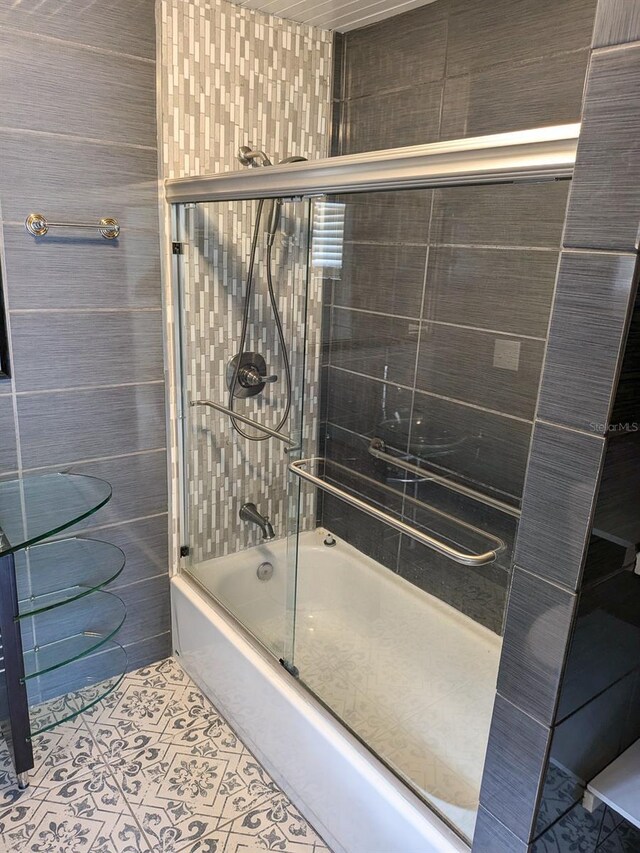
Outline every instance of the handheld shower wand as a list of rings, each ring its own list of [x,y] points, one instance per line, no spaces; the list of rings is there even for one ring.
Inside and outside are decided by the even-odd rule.
[[[286,398],[285,409],[275,429],[278,433],[286,422],[291,408],[292,388],[291,370],[287,346],[276,298],[272,275],[272,250],[280,222],[283,198],[275,198],[271,201],[267,217],[266,264],[267,286],[283,360],[286,385]],[[247,275],[246,292],[243,313],[239,352],[229,386],[229,408],[233,410],[234,400],[245,353],[250,303],[253,289],[253,280],[260,225],[265,200],[261,198],[258,202]],[[238,149],[237,155],[241,164],[252,168],[259,166],[272,166],[272,162],[262,150],[254,150],[247,146],[243,146]],[[251,441],[262,441],[268,439],[268,434],[253,436],[244,431],[232,417],[231,422],[237,433]],[[303,157],[295,156],[283,159],[278,165],[307,160]]]

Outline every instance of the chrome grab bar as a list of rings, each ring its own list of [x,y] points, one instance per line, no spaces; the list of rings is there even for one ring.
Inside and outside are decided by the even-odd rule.
[[[309,466],[326,461],[321,458],[309,458],[295,461],[289,464],[289,470],[299,477],[311,483],[322,490],[337,497],[350,505],[375,518],[433,550],[461,564],[473,566],[481,566],[495,561],[497,555],[496,550],[490,550],[481,554],[467,554],[458,550],[439,540],[352,495],[340,488],[305,470],[305,466]]]
[[[34,236],[39,237],[46,235],[51,227],[77,228],[84,229],[97,229],[105,239],[117,239],[120,233],[120,225],[116,219],[109,217],[102,218],[98,223],[60,222],[49,221],[40,213],[32,213],[25,219],[25,226],[27,231]]]
[[[198,400],[190,402],[189,406],[204,406],[212,408],[226,415],[273,437],[290,446],[294,446],[296,442],[287,436],[268,427],[258,423],[247,417],[229,409],[229,408],[209,400]]]
[[[446,488],[518,518],[522,513],[518,508],[498,499],[485,494],[472,488],[458,483],[446,477],[392,455],[386,452],[386,446],[383,440],[375,437],[370,440],[368,451],[373,457],[426,479],[431,480]]]

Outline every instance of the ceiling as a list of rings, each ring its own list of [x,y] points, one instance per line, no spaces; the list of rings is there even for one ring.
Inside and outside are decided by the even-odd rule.
[[[323,28],[344,32],[361,27],[427,4],[435,0],[235,0],[236,4],[295,21],[302,22]]]

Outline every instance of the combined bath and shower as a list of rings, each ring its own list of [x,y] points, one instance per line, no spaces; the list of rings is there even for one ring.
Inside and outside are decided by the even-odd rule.
[[[264,206],[264,199],[259,199],[257,208],[248,266],[239,351],[232,363],[233,367],[229,383],[229,409],[233,411],[234,397],[243,395],[238,393],[241,389],[254,388],[261,390],[266,382],[273,382],[277,380],[276,376],[266,376],[252,364],[245,363],[248,322],[253,286],[256,255]],[[290,361],[274,288],[272,270],[272,252],[276,234],[279,227],[283,202],[282,198],[276,198],[271,201],[267,217],[266,242],[266,270],[267,286],[283,360],[285,373],[286,397],[285,409],[275,429],[278,433],[287,421],[291,407],[292,383]],[[273,165],[269,157],[263,151],[241,146],[237,155],[241,164],[250,167],[268,167]],[[249,440],[262,441],[268,438],[269,434],[251,435],[244,431],[237,421],[231,418],[232,424],[237,433]],[[294,156],[283,159],[278,165],[304,161],[305,157]]]

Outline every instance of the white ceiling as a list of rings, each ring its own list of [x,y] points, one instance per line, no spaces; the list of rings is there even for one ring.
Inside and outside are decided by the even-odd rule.
[[[361,27],[427,4],[435,0],[233,0],[239,5],[292,20],[328,29],[344,32]]]

